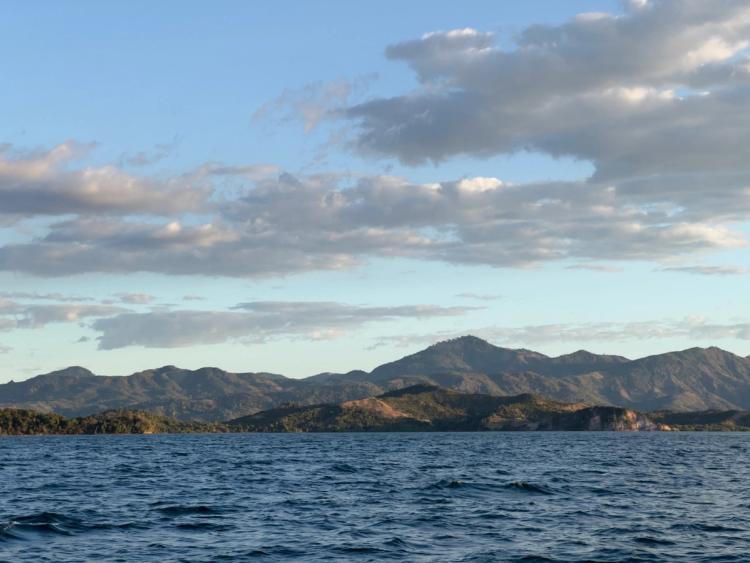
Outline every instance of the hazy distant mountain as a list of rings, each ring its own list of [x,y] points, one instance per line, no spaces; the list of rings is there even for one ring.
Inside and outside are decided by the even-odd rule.
[[[275,407],[285,402],[294,402],[304,405],[341,402],[369,397],[416,384],[436,385],[465,393],[481,393],[500,396],[533,393],[559,401],[621,406],[641,411],[662,410],[694,411],[709,409],[750,410],[750,360],[716,348],[696,348],[631,360],[619,356],[599,355],[581,351],[557,357],[549,357],[533,351],[501,348],[475,337],[468,336],[435,344],[417,353],[378,367],[371,372],[355,371],[343,374],[323,373],[301,380],[268,373],[231,373],[215,368],[187,370],[169,366],[125,376],[96,376],[84,368],[73,367],[20,382],[0,385],[0,407],[15,407],[57,412],[69,416],[80,416],[117,408],[148,410],[183,419],[226,420]]]
[[[595,370],[614,364],[627,362],[627,359],[619,356],[598,355],[583,351],[553,358],[530,350],[500,348],[472,335],[434,344],[424,350],[378,367],[371,374],[372,379],[376,381],[409,375],[431,375],[449,373],[485,373],[516,372],[533,371],[554,376]]]
[[[316,402],[345,400],[354,396],[365,396],[380,392],[380,388],[364,383],[347,383],[307,385],[304,381],[266,373],[231,373],[215,368],[187,370],[171,366],[144,371],[128,376],[97,376],[82,367],[73,367],[43,375],[21,382],[0,385],[0,407],[15,407],[55,412],[68,416],[81,416],[119,408],[151,411],[186,420],[223,420],[273,407],[284,401]]]

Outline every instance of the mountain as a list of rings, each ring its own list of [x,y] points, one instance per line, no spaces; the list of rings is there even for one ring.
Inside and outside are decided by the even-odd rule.
[[[427,385],[416,385],[400,390],[392,391],[379,396],[336,404],[305,406],[289,405],[237,419],[228,423],[251,431],[272,432],[401,431],[564,430],[615,430],[619,431],[658,430],[659,426],[646,416],[631,410],[615,407],[589,407],[585,405],[560,403],[528,394],[511,397],[500,397],[478,394],[464,394]]]
[[[81,416],[108,410],[123,408],[153,412],[185,420],[224,420],[275,406],[285,401],[319,402],[344,400],[354,397],[368,396],[381,391],[379,387],[363,382],[320,383],[311,385],[305,381],[268,373],[233,373],[214,368],[203,368],[196,370],[181,369],[174,366],[166,366],[156,369],[143,371],[127,376],[98,376],[81,367],[73,367],[32,378],[28,380],[0,385],[0,407],[16,407],[57,413],[67,416]]]
[[[423,383],[442,386],[464,392],[508,395],[534,393],[560,401],[616,405],[643,411],[660,410],[693,411],[712,409],[750,409],[750,363],[748,359],[717,348],[695,348],[632,360],[619,356],[593,354],[584,350],[554,358],[527,350],[515,350],[497,347],[475,337],[467,336],[433,345],[422,351],[376,368],[367,378],[357,375],[357,381],[368,380],[385,389]],[[351,380],[345,376],[338,380],[344,383]]]
[[[435,344],[424,350],[378,367],[370,373],[372,381],[381,381],[411,375],[434,375],[450,373],[491,374],[503,372],[521,372],[530,371],[554,376],[558,376],[585,371],[592,371],[629,361],[621,356],[596,355],[582,350],[574,353],[552,358],[540,353],[524,349],[510,349],[495,346],[479,338],[472,336],[465,336]]]
[[[522,371],[547,359],[544,355],[531,351],[522,349],[516,350],[497,347],[477,337],[468,336],[438,343],[424,350],[401,359],[375,368],[370,374],[372,381],[386,381],[391,378],[412,375],[433,375],[445,373],[491,373],[499,371]]]
[[[146,410],[185,420],[227,420],[292,402],[302,405],[333,404],[370,397],[417,384],[437,386],[465,393],[507,396],[531,393],[562,402],[619,406],[640,411],[750,410],[750,359],[716,348],[695,348],[632,360],[619,356],[593,354],[583,350],[556,357],[550,357],[530,350],[501,348],[471,335],[435,344],[419,352],[380,366],[369,372],[358,370],[345,373],[323,373],[303,379],[294,379],[271,373],[233,373],[210,367],[190,371],[170,365],[125,376],[98,376],[81,367],[73,367],[18,382],[0,384],[0,407],[13,407],[55,412],[68,416],[81,416],[112,409]]]

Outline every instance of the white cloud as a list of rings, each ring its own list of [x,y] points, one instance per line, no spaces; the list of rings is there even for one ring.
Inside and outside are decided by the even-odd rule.
[[[50,276],[92,272],[147,272],[251,277],[350,268],[374,257],[397,257],[494,266],[524,266],[552,260],[578,259],[586,263],[598,260],[657,260],[746,245],[745,236],[722,223],[750,211],[750,197],[746,206],[695,192],[678,203],[670,204],[658,193],[656,205],[639,190],[618,190],[608,183],[578,182],[514,185],[487,178],[467,178],[452,182],[417,184],[393,176],[361,177],[354,183],[335,175],[296,177],[286,174],[256,182],[237,198],[219,203],[219,214],[203,225],[173,220],[151,222],[81,217],[52,224],[44,236],[0,248],[0,269]]]
[[[162,182],[130,175],[111,165],[96,167],[71,167],[73,163],[87,153],[92,147],[69,141],[48,151],[29,153],[13,153],[8,149],[0,152],[0,214],[21,217],[83,213],[122,214],[143,213],[160,215],[199,210],[206,206],[210,191],[206,187],[185,185],[180,179]]]
[[[353,268],[373,258],[404,258],[501,267],[522,267],[557,260],[598,271],[614,269],[613,260],[644,260],[666,263],[700,261],[702,253],[747,246],[742,226],[750,217],[750,166],[745,147],[750,145],[750,60],[745,52],[750,34],[750,4],[744,1],[657,0],[626,3],[624,16],[586,15],[559,26],[533,25],[522,32],[512,50],[498,48],[493,34],[473,29],[434,32],[386,48],[386,57],[407,63],[421,83],[416,91],[346,107],[358,86],[343,81],[287,92],[259,112],[260,116],[292,111],[303,114],[310,128],[326,115],[344,115],[359,124],[354,144],[364,151],[395,157],[410,163],[469,155],[481,157],[527,150],[591,161],[596,172],[584,181],[513,184],[488,175],[417,183],[401,177],[340,174],[292,175],[271,164],[209,162],[172,179],[158,180],[129,174],[114,166],[78,167],[76,159],[92,147],[69,142],[45,152],[20,154],[5,147],[0,153],[0,212],[7,226],[22,218],[38,218],[15,228],[12,238],[0,246],[0,270],[52,276],[97,272],[254,277]]]
[[[585,15],[558,26],[534,25],[522,31],[513,50],[497,48],[493,34],[470,29],[433,33],[386,48],[386,57],[408,64],[422,85],[417,90],[388,98],[377,98],[349,107],[347,116],[359,126],[353,144],[364,152],[395,157],[406,163],[444,160],[461,154],[482,157],[528,150],[592,161],[597,177],[620,178],[748,168],[744,149],[750,142],[750,74],[747,70],[750,29],[750,5],[743,0],[655,0],[649,3],[633,3],[623,16]],[[705,189],[722,189],[712,184]]]

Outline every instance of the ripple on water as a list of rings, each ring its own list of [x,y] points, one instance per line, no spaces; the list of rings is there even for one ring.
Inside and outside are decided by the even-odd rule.
[[[750,461],[750,435],[674,433],[649,435],[536,433],[416,434],[109,436],[1,440],[0,477],[0,559],[14,562],[104,560],[172,561],[312,560],[479,561],[701,561],[717,553],[725,561],[745,561],[750,544],[750,517],[746,517],[750,485],[740,470]]]

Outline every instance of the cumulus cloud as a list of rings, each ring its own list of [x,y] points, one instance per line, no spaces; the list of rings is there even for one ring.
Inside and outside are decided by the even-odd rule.
[[[526,266],[546,261],[567,259],[602,260],[632,259],[659,260],[706,251],[745,246],[744,235],[721,223],[709,204],[689,217],[668,207],[644,204],[620,195],[616,188],[580,182],[567,182],[514,185],[490,178],[468,178],[438,183],[416,184],[403,178],[383,176],[358,178],[354,181],[334,175],[295,176],[288,174],[255,182],[237,198],[220,203],[218,215],[209,223],[151,222],[80,217],[52,224],[44,236],[0,247],[0,269],[50,276],[88,272],[147,272],[235,276],[269,276],[324,269],[333,270],[353,267],[372,257],[398,257],[495,266]],[[730,212],[726,209],[719,214],[721,220]],[[743,210],[734,205],[735,215]]]
[[[642,9],[632,4],[624,15],[590,14],[557,26],[534,25],[521,32],[512,50],[498,49],[493,34],[470,29],[428,33],[419,38],[387,47],[386,57],[409,64],[422,85],[417,91],[390,98],[377,98],[349,108],[348,116],[360,125],[355,144],[363,151],[394,156],[407,163],[442,160],[457,155],[487,156],[531,149],[557,156],[568,156],[593,161],[600,177],[746,167],[743,148],[748,142],[750,72],[746,52],[750,35],[750,6],[742,0],[655,0]]]
[[[292,175],[271,164],[209,162],[181,176],[159,181],[131,175],[113,166],[75,167],[75,159],[89,148],[69,142],[47,152],[21,154],[0,150],[0,216],[62,215],[29,232],[18,231],[0,247],[0,270],[51,276],[96,272],[256,277],[353,268],[373,258],[401,258],[502,267],[526,267],[550,261],[564,261],[575,269],[616,270],[611,261],[644,260],[674,264],[700,260],[702,253],[748,245],[741,225],[750,218],[750,166],[745,147],[750,145],[750,5],[743,0],[656,0],[626,3],[623,15],[585,14],[559,26],[532,26],[521,32],[513,49],[499,49],[493,34],[473,29],[434,32],[386,48],[387,58],[408,64],[421,84],[415,91],[351,106],[352,83],[318,85],[285,94],[259,111],[259,117],[293,107],[312,127],[325,116],[342,115],[358,125],[354,143],[360,150],[396,157],[408,163],[443,160],[458,155],[488,156],[527,150],[591,161],[596,172],[587,180],[514,184],[495,177],[438,178],[432,183],[416,183],[400,176]],[[218,190],[214,184],[233,186],[233,190]]]
[[[23,217],[88,213],[97,213],[118,215],[140,213],[160,215],[202,210],[205,206],[211,191],[205,187],[185,185],[180,179],[164,182],[130,175],[111,165],[96,167],[90,166],[77,168],[72,165],[93,147],[69,141],[47,151],[27,153],[15,153],[8,148],[0,152],[0,215]]]
[[[156,348],[169,348],[218,343],[234,340],[249,342],[263,342],[270,339],[303,337],[314,339],[327,339],[336,337],[368,323],[410,318],[417,319],[462,315],[473,309],[465,307],[442,307],[430,305],[379,307],[358,306],[332,302],[274,302],[259,301],[239,304],[230,311],[202,311],[196,310],[154,311],[147,313],[124,313],[94,321],[92,327],[99,332],[99,348],[105,350],[133,346]]]

